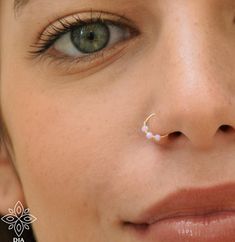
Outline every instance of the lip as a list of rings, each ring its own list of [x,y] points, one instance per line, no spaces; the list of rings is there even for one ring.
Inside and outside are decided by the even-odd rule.
[[[164,198],[160,201],[143,210],[133,223],[138,224],[152,224],[163,219],[171,218],[176,216],[203,215],[218,211],[227,210],[235,210],[235,183],[227,183],[225,184],[217,185],[212,187],[196,188],[183,188],[177,191],[170,194]]]
[[[158,241],[195,241],[199,242],[216,241],[220,241],[227,242],[234,241],[235,233],[235,183],[228,183],[224,184],[220,184],[215,186],[199,188],[182,188],[168,195],[160,201],[157,202],[146,208],[135,218],[131,221],[127,221],[124,223],[127,227],[131,227],[147,240],[151,237],[150,242],[154,238]],[[191,232],[190,239],[188,234],[184,234],[179,235],[179,230],[183,231],[187,228]],[[202,233],[201,238],[198,237],[198,233]]]

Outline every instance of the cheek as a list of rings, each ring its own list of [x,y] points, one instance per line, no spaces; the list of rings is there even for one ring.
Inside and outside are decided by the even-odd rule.
[[[120,185],[120,181],[117,181],[117,174],[122,166],[120,154],[125,155],[121,152],[126,145],[123,141],[126,127],[118,124],[124,123],[124,117],[118,109],[116,115],[111,115],[114,104],[106,101],[97,94],[96,98],[79,92],[75,95],[68,95],[69,92],[42,91],[22,85],[17,86],[9,84],[3,95],[3,113],[14,144],[16,163],[22,182],[27,200],[32,207],[36,208],[35,215],[41,216],[45,219],[56,213],[66,207],[68,216],[77,213],[82,221],[89,219],[98,221],[97,208],[102,211],[104,206],[109,202],[112,194],[116,193],[114,186]]]
[[[33,75],[26,77],[24,73],[18,72],[19,79],[15,82],[13,76],[3,79],[11,81],[2,83],[2,101],[3,113],[14,145],[16,162],[28,204],[34,209],[33,213],[42,221],[47,221],[40,225],[41,230],[47,231],[46,225],[51,223],[60,226],[58,221],[68,221],[75,226],[79,223],[94,225],[97,221],[117,218],[120,213],[125,214],[125,207],[135,207],[135,203],[145,198],[140,191],[145,191],[152,173],[157,178],[153,168],[154,164],[146,167],[145,160],[150,159],[151,151],[146,157],[146,150],[150,146],[140,138],[138,132],[142,125],[142,118],[145,111],[146,102],[142,85],[136,85],[136,79],[128,86],[126,78],[121,81],[107,87],[91,88],[81,88],[82,85],[74,84],[65,88],[58,88],[53,85],[49,86],[45,85],[45,79],[40,85],[40,80],[34,80]]]
[[[74,179],[78,180],[91,175],[92,170],[96,170],[99,165],[100,168],[99,160],[104,156],[109,156],[109,150],[104,148],[105,144],[100,141],[107,131],[102,124],[103,120],[94,113],[92,105],[89,106],[91,112],[85,113],[86,107],[77,100],[76,106],[73,100],[58,99],[49,98],[45,95],[40,96],[36,93],[30,93],[10,104],[14,106],[14,112],[9,112],[5,110],[4,114],[6,122],[10,131],[16,153],[16,161],[20,172],[33,173],[32,176],[49,185],[55,182],[62,187],[71,183]],[[96,110],[99,109],[99,105],[95,105]],[[86,103],[86,99],[81,103]],[[92,123],[91,120],[97,120]]]

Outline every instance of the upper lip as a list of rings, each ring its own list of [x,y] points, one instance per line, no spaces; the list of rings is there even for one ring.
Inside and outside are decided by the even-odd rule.
[[[158,202],[143,210],[135,221],[130,224],[145,224],[150,225],[164,219],[175,217],[184,216],[190,216],[204,215],[221,211],[235,211],[235,183],[227,183],[209,187],[197,188],[182,188],[170,194]]]

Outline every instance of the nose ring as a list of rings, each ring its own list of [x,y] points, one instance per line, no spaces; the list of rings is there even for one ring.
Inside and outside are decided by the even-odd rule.
[[[143,125],[141,129],[143,133],[144,132],[146,134],[146,138],[149,139],[154,139],[154,141],[158,142],[163,138],[168,136],[168,134],[164,135],[157,134],[153,134],[149,129],[147,122],[148,122],[150,118],[156,115],[157,114],[153,113],[147,117],[143,123]]]

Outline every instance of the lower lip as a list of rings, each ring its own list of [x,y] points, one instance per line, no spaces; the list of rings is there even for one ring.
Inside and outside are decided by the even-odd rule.
[[[186,216],[176,217],[162,220],[155,223],[151,225],[146,226],[136,225],[132,224],[131,227],[134,228],[134,231],[140,241],[163,242],[222,242],[235,242],[235,211],[222,211],[220,212],[212,213],[208,215]]]

